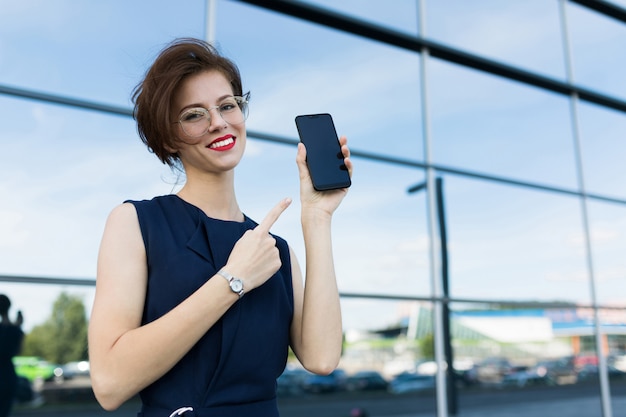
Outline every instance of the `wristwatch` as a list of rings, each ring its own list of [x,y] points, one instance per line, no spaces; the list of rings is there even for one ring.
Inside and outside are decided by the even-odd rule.
[[[234,277],[223,269],[218,271],[218,274],[225,278],[228,282],[231,289],[234,293],[238,294],[239,298],[240,298],[244,295],[244,291],[243,284],[242,280]]]

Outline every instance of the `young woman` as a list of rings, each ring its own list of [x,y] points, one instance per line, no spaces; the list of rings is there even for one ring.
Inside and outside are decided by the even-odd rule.
[[[100,404],[111,411],[139,392],[143,404],[139,416],[277,417],[276,380],[285,367],[289,345],[305,368],[317,374],[329,374],[339,363],[342,339],[341,314],[331,246],[331,217],[348,190],[314,191],[307,167],[305,147],[300,143],[296,157],[300,180],[301,220],[306,250],[306,280],[287,242],[269,232],[272,225],[290,204],[289,198],[279,202],[259,224],[246,216],[238,204],[234,187],[234,171],[243,156],[246,140],[245,121],[249,94],[244,94],[238,68],[203,40],[180,39],[165,47],[134,92],[135,114],[141,139],[163,163],[184,169],[186,181],[178,193],[141,201],[128,201],[113,209],[107,221],[99,252],[96,294],[89,329],[89,346],[93,389]],[[340,140],[347,170],[353,171],[345,136]]]

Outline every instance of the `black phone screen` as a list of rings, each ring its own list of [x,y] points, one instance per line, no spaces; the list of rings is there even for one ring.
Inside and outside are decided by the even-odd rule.
[[[295,120],[301,142],[305,145],[307,152],[307,161],[314,188],[319,191],[350,187],[351,183],[350,177],[345,165],[338,138],[332,118],[330,114],[323,114],[303,115],[297,116]]]

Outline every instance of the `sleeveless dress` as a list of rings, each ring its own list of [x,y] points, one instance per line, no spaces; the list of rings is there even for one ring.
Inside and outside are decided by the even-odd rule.
[[[179,415],[186,417],[279,417],[276,396],[276,380],[285,369],[289,342],[289,331],[293,314],[293,294],[291,269],[288,244],[282,239],[274,235],[282,263],[281,269],[263,285],[244,295],[223,316],[169,372],[141,392],[142,407],[138,417],[164,417]],[[148,273],[147,291],[142,322],[146,324],[161,317],[188,297],[224,266],[233,247],[246,230],[255,228],[257,224],[246,216],[243,222],[226,221],[210,218],[198,208],[175,195],[167,195],[144,201],[128,201],[135,206],[147,255]],[[218,276],[211,279],[225,279]]]

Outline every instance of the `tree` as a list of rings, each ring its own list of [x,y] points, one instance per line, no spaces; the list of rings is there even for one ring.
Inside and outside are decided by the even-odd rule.
[[[39,356],[50,362],[58,364],[64,364],[71,361],[87,360],[87,321],[83,302],[79,297],[70,295],[62,292],[54,303],[52,313],[46,322],[33,328],[31,332],[25,338],[22,354],[27,355]]]
[[[434,348],[434,335],[431,333],[426,334],[420,341],[420,350],[423,358],[428,359],[433,359],[435,355],[434,354],[435,349]]]

